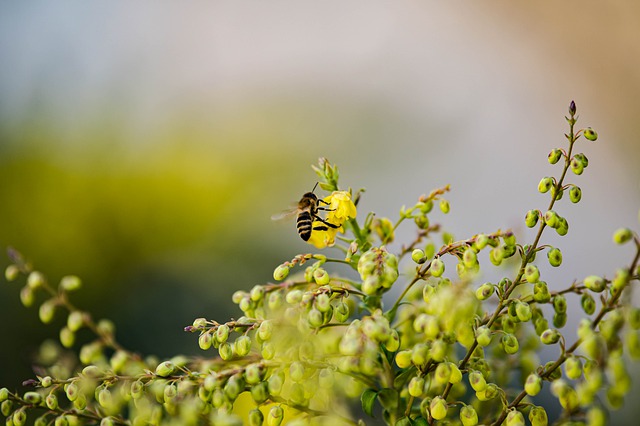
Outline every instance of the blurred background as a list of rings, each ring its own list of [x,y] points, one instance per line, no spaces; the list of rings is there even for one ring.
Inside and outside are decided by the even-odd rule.
[[[15,246],[55,283],[67,273],[81,276],[86,287],[72,297],[75,304],[116,322],[118,339],[127,347],[162,357],[198,353],[196,336],[181,331],[197,317],[225,320],[240,313],[230,302],[232,292],[270,280],[274,266],[312,248],[298,239],[293,223],[273,223],[269,216],[290,206],[317,181],[310,167],[322,155],[340,166],[342,187],[367,188],[358,210],[395,218],[400,205],[414,203],[419,195],[449,183],[452,212],[440,222],[459,239],[510,227],[523,239],[533,235],[522,223],[526,210],[547,207],[548,197],[536,193],[539,178],[559,171],[545,160],[550,149],[565,146],[567,106],[576,100],[580,127],[593,126],[601,136],[597,142],[577,145],[591,160],[585,174],[568,178],[583,188],[583,201],[575,206],[564,200],[556,208],[571,223],[568,237],[549,235],[544,242],[559,246],[565,255],[562,269],[541,271],[552,287],[561,289],[591,273],[608,275],[631,260],[632,247],[612,245],[611,234],[622,225],[637,229],[640,200],[640,149],[637,127],[640,105],[640,2],[578,2],[484,3],[416,2],[371,4],[367,2],[167,4],[4,2],[0,5],[0,247]],[[15,388],[32,374],[32,355],[43,338],[56,338],[59,327],[39,324],[36,306],[28,309],[19,304],[19,285],[3,283],[0,287],[0,385]],[[638,404],[629,404],[613,416],[640,415]],[[413,237],[408,228],[399,232],[398,241]]]

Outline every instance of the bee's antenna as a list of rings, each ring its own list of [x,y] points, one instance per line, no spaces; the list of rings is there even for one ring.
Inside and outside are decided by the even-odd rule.
[[[317,181],[313,188],[311,192],[314,193],[315,190],[318,185],[319,181],[318,183]]]

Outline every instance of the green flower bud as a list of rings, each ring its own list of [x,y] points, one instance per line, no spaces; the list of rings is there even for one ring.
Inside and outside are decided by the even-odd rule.
[[[56,418],[54,422],[54,426],[69,426],[69,422],[66,415],[62,415],[57,417]]]
[[[513,354],[517,353],[519,348],[519,344],[517,338],[512,334],[504,334],[501,339],[502,346],[504,351],[508,354]]]
[[[553,323],[554,327],[559,328],[561,328],[565,326],[568,318],[567,313],[560,313],[556,312],[554,315],[553,319]]]
[[[277,310],[281,307],[283,298],[282,296],[282,292],[278,291],[274,291],[269,294],[268,302],[268,306],[270,310],[275,311]]]
[[[245,386],[244,381],[240,375],[232,375],[224,386],[224,393],[231,402],[235,401],[239,394],[243,391]]]
[[[144,383],[138,380],[131,384],[130,390],[132,398],[134,399],[138,399],[142,397],[144,393]]]
[[[526,215],[525,218],[525,222],[526,226],[530,228],[534,227],[537,223],[539,219],[539,212],[536,210],[529,210]]]
[[[538,191],[541,193],[545,193],[549,191],[552,187],[554,184],[554,179],[551,177],[544,177],[539,183],[538,187]]]
[[[587,419],[587,426],[604,426],[608,424],[607,417],[605,411],[599,407],[595,406],[590,408],[587,412],[586,421]]]
[[[524,277],[528,283],[535,283],[539,281],[540,275],[538,268],[534,265],[533,264],[529,264],[525,267],[524,272]]]
[[[386,341],[382,343],[389,352],[394,352],[398,350],[400,345],[400,338],[398,333],[395,329],[391,329],[390,334]]]
[[[264,416],[260,410],[256,408],[250,411],[248,417],[249,422],[249,426],[262,426],[262,425],[264,421]]]
[[[205,332],[199,336],[198,342],[199,346],[202,350],[207,350],[211,348],[213,339],[211,333],[207,332]]]
[[[556,313],[566,313],[567,309],[567,305],[566,298],[562,295],[555,295],[553,299],[553,306]]]
[[[37,392],[29,391],[30,392],[26,392],[23,396],[23,398],[28,404],[35,405],[39,404],[42,400],[42,396]]]
[[[408,391],[410,395],[415,397],[419,397],[423,394],[424,390],[425,380],[424,378],[418,376],[414,376],[410,381],[408,387]]]
[[[178,392],[178,390],[177,386],[173,383],[170,383],[165,386],[164,385],[163,394],[164,400],[165,402],[169,401],[173,399],[177,396]]]
[[[512,319],[510,315],[504,315],[502,318],[501,322],[502,326],[502,330],[507,333],[514,333],[516,329],[516,324],[514,320]]]
[[[56,304],[53,299],[49,299],[41,304],[39,311],[39,317],[42,323],[46,324],[50,323],[53,319],[55,312]]]
[[[491,330],[487,326],[483,325],[483,326],[478,327],[475,332],[476,340],[479,346],[484,347],[488,346],[491,342],[492,338]]]
[[[60,331],[60,341],[62,345],[66,348],[71,348],[73,345],[75,341],[75,334],[72,330],[67,327],[63,327]]]
[[[74,275],[69,275],[63,277],[60,282],[59,286],[62,290],[67,291],[74,291],[80,289],[82,285],[82,282],[80,278]]]
[[[554,148],[548,155],[548,160],[550,164],[556,164],[562,156],[562,150],[557,148]]]
[[[495,398],[499,395],[499,389],[497,385],[493,383],[489,383],[485,389],[481,391],[476,391],[476,397],[481,401],[487,401],[491,400]]]
[[[452,363],[446,362],[442,362],[437,365],[434,375],[434,379],[436,383],[440,385],[444,385],[448,383],[451,377],[452,371],[451,367]]]
[[[516,410],[511,410],[508,414],[506,418],[506,426],[525,426],[525,424],[524,417],[522,413]]]
[[[551,227],[553,228],[557,228],[560,224],[559,216],[556,212],[552,210],[548,210],[544,215],[543,217],[546,225]]]
[[[446,400],[439,396],[436,396],[431,402],[429,406],[429,410],[432,417],[436,420],[441,420],[445,418],[447,414],[447,405]]]
[[[75,401],[80,393],[77,385],[73,382],[65,386],[65,392],[66,396],[69,401]]]
[[[53,393],[51,393],[46,396],[45,401],[46,406],[51,410],[56,410],[58,407],[58,401],[57,396]]]
[[[248,355],[250,351],[251,347],[251,340],[247,335],[243,335],[238,337],[234,343],[234,346],[236,354],[241,357]]]
[[[547,252],[547,256],[550,264],[551,266],[556,267],[560,266],[562,262],[562,254],[559,248],[552,248]]]
[[[274,271],[273,276],[274,280],[279,281],[281,281],[285,279],[288,275],[290,270],[290,266],[287,264],[280,264]]]
[[[640,329],[640,308],[632,307],[630,307],[628,311],[628,321],[629,325],[632,329],[636,330]]]
[[[606,281],[601,277],[594,275],[592,275],[587,277],[583,280],[583,284],[590,290],[598,293],[603,291],[606,287]]]
[[[633,238],[633,233],[630,229],[626,228],[620,228],[615,231],[615,232],[613,236],[613,241],[617,244],[623,244],[627,242]]]
[[[443,199],[441,199],[439,203],[439,207],[442,212],[442,213],[446,214],[449,213],[450,209],[450,206],[447,200]]]
[[[396,363],[398,367],[403,369],[408,367],[411,365],[412,359],[412,355],[413,351],[411,350],[404,350],[396,353],[395,358]]]
[[[341,300],[336,305],[336,307],[334,311],[334,317],[337,322],[342,323],[343,323],[348,320],[350,313],[349,307],[347,303]]]
[[[569,191],[570,201],[573,203],[578,203],[581,199],[581,195],[582,195],[580,187],[573,185]]]
[[[558,224],[556,228],[555,228],[558,235],[563,236],[567,234],[568,232],[569,227],[568,223],[564,217],[559,217],[558,220]]]
[[[80,311],[72,311],[69,315],[67,319],[67,326],[70,330],[74,332],[79,330],[83,326],[85,322],[85,314]]]
[[[629,270],[627,269],[617,269],[614,277],[612,281],[612,288],[616,290],[616,291],[620,291],[627,284],[629,280]]]
[[[526,393],[530,396],[534,396],[538,394],[542,387],[542,380],[538,374],[534,373],[530,373],[525,382],[524,389]]]
[[[40,379],[40,384],[43,388],[47,388],[51,386],[53,383],[53,378],[52,380],[51,376],[45,376]]]
[[[591,315],[595,313],[596,307],[596,303],[593,297],[588,293],[584,293],[581,297],[581,304],[582,308],[587,315]]]
[[[155,374],[161,377],[167,377],[173,374],[174,373],[176,368],[174,364],[170,361],[165,361],[161,363],[156,367]]]
[[[263,299],[265,292],[265,290],[263,286],[259,285],[255,285],[251,290],[249,294],[250,301],[257,302]]]
[[[441,339],[439,339],[434,341],[431,348],[430,355],[433,360],[437,362],[442,362],[445,358],[447,354],[448,348],[448,344]]]
[[[328,273],[322,268],[318,268],[313,272],[313,276],[315,281],[318,285],[325,285],[329,283],[330,281],[330,277]]]
[[[502,262],[504,258],[504,252],[501,246],[499,246],[490,250],[489,254],[489,258],[492,264],[496,266],[499,266]]]
[[[561,335],[560,334],[556,329],[547,329],[541,334],[540,339],[543,344],[548,345],[557,343],[559,340]]]
[[[414,365],[419,366],[425,365],[430,359],[429,348],[424,344],[416,344],[412,351],[412,355],[411,360]]]
[[[21,303],[27,308],[33,305],[35,298],[34,292],[30,287],[26,286],[21,289],[20,296]]]
[[[598,136],[595,130],[594,130],[590,127],[588,127],[583,130],[583,134],[587,140],[592,141],[596,141],[598,137]]]
[[[473,370],[468,374],[468,379],[471,386],[476,392],[484,391],[487,387],[487,383],[485,378],[481,372],[477,370]]]
[[[324,317],[322,311],[321,313],[318,309],[312,308],[307,314],[307,320],[310,326],[314,328],[316,328],[322,326],[324,322]]]
[[[224,342],[219,345],[218,349],[219,355],[222,360],[226,361],[232,358],[233,356],[233,347],[228,342]]]
[[[482,301],[488,299],[494,292],[494,285],[490,283],[486,283],[482,285],[476,290],[476,297],[477,299]]]
[[[574,157],[571,161],[570,164],[571,169],[573,173],[577,175],[581,175],[582,174],[584,169],[584,165],[580,159]]]
[[[474,426],[478,424],[478,416],[476,410],[470,405],[465,405],[461,408],[459,416],[463,426]]]
[[[14,264],[11,264],[6,267],[5,272],[5,277],[8,282],[11,282],[15,280],[19,276],[20,270],[18,266]]]
[[[431,275],[435,277],[439,277],[443,275],[445,268],[445,264],[438,256],[431,261],[430,267],[430,271]]]
[[[94,365],[87,365],[87,366],[83,368],[82,373],[83,376],[90,378],[98,378],[102,375],[102,371],[98,366]]]
[[[477,263],[477,255],[474,249],[470,247],[469,247],[464,251],[463,256],[463,262],[466,268],[470,268],[474,267]]]
[[[528,416],[531,426],[548,426],[548,417],[546,412],[544,408],[540,406],[533,406],[529,412],[529,416]]]
[[[222,324],[217,327],[215,334],[216,341],[219,343],[223,343],[226,342],[229,336],[230,329],[228,325],[224,324]]]
[[[413,261],[418,264],[422,264],[427,260],[425,252],[421,249],[414,249],[411,256]]]
[[[530,307],[528,303],[524,302],[517,302],[515,307],[516,313],[517,316],[520,321],[525,322],[529,321],[532,317],[532,312]]]
[[[574,356],[571,356],[566,359],[564,366],[565,370],[565,375],[570,379],[577,379],[581,377],[582,373],[582,363],[580,359]]]
[[[267,417],[267,426],[280,426],[283,420],[284,415],[284,411],[283,410],[280,406],[276,405],[272,406]]]
[[[16,410],[8,420],[12,420],[13,421],[13,425],[18,426],[23,426],[28,418],[24,409],[18,409],[20,410]]]
[[[32,271],[27,278],[27,286],[33,290],[37,289],[46,284],[46,280],[44,276],[41,272],[36,271]]]
[[[550,301],[551,297],[550,293],[548,289],[547,283],[543,281],[538,281],[534,286],[534,292],[533,297],[536,302],[541,303],[547,303]]]

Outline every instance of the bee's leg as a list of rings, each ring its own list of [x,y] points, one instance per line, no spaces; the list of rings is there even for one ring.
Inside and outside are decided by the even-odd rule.
[[[314,215],[314,219],[315,219],[332,228],[336,229],[340,227],[341,226],[333,224],[329,222],[316,215]],[[328,228],[323,229],[319,229],[315,228],[313,229],[322,230],[328,230]]]

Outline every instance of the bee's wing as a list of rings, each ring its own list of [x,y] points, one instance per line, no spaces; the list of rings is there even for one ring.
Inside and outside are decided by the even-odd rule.
[[[271,217],[272,220],[277,221],[283,220],[291,218],[297,214],[297,208],[292,208],[273,215]]]

